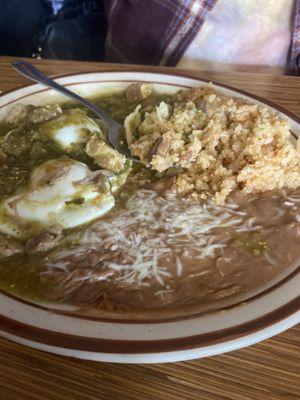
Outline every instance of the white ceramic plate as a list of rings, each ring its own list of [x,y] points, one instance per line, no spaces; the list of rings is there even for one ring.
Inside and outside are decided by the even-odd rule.
[[[219,311],[176,320],[153,322],[128,322],[117,320],[107,320],[94,317],[74,314],[71,309],[51,304],[36,304],[3,292],[0,293],[0,334],[9,339],[39,349],[59,354],[92,360],[129,363],[149,363],[185,360],[219,354],[253,344],[277,334],[300,322],[300,277],[299,268],[295,269],[261,292],[246,301]],[[73,90],[84,96],[90,97],[105,92],[118,91],[132,82],[140,81],[153,82],[157,91],[173,93],[180,89],[204,85],[208,82],[200,79],[192,79],[177,73],[171,74],[123,71],[94,73],[66,76],[56,80],[60,83],[68,86]],[[17,102],[37,105],[66,101],[63,96],[40,85],[32,85],[4,94],[0,99],[0,120],[10,108]],[[268,101],[224,85],[215,84],[216,88],[226,94],[246,98],[250,101],[255,101],[275,109],[289,118],[291,129],[295,135],[300,135],[300,119],[291,113]]]

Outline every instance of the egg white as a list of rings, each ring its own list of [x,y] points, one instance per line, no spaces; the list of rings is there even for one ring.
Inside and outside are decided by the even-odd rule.
[[[88,222],[101,216],[108,211],[114,206],[114,196],[110,193],[102,193],[95,183],[87,179],[91,173],[88,167],[84,164],[66,157],[45,162],[34,170],[32,171],[30,179],[27,185],[19,189],[17,193],[7,198],[0,203],[0,232],[18,238],[28,238],[40,232],[41,230],[54,224],[58,224],[65,228],[72,228]],[[60,172],[62,168],[66,169],[65,173],[56,179],[47,179],[54,176]],[[72,203],[73,199],[82,199],[82,204]]]
[[[98,124],[92,119],[87,116],[80,110],[68,110],[65,113],[54,119],[46,122],[39,127],[39,131],[37,135],[41,140],[46,139],[51,139],[62,150],[66,152],[71,152],[83,146],[89,139],[92,133],[95,133],[101,136],[101,130]]]

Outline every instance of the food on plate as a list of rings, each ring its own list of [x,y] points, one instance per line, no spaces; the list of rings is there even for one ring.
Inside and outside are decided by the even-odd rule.
[[[212,197],[217,203],[223,203],[231,192],[237,189],[247,193],[261,192],[286,187],[294,190],[300,186],[300,141],[296,144],[291,142],[289,124],[275,112],[266,107],[256,104],[250,104],[243,99],[229,97],[215,91],[208,86],[180,92],[169,103],[161,102],[150,112],[142,112],[140,104],[126,119],[125,123],[127,140],[133,155],[137,156],[149,167],[161,173],[173,167],[182,168],[173,185],[180,195],[189,195],[196,199],[208,199]]]
[[[146,315],[159,316],[166,311],[178,315],[207,311],[248,297],[296,266],[300,255],[300,146],[291,134],[287,120],[268,108],[219,93],[210,86],[181,91],[173,95],[157,93],[152,85],[134,83],[123,92],[102,96],[94,100],[119,122],[124,124],[124,137],[132,154],[140,158],[142,164],[135,164],[110,146],[104,124],[85,110],[73,104],[35,106],[18,104],[10,109],[0,127],[0,287],[28,298],[76,305],[78,312],[110,313],[119,317]]]
[[[44,229],[58,223],[64,229],[78,226],[100,217],[114,206],[114,197],[111,191],[110,177],[99,171],[93,172],[84,164],[64,156],[58,159],[46,161],[32,171],[27,183],[19,187],[15,194],[9,196],[0,202],[0,232],[16,238],[27,238],[39,233]]]

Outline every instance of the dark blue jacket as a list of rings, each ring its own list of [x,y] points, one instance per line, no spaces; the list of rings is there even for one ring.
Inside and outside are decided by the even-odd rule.
[[[45,58],[84,60],[104,60],[104,46],[106,31],[106,25],[103,2],[102,0],[25,0],[0,0],[1,11],[0,16],[0,55],[23,56],[38,56]]]

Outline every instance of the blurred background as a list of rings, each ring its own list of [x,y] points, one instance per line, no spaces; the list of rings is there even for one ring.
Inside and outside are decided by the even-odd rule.
[[[86,61],[104,61],[133,64],[160,65],[174,66],[187,69],[251,72],[300,75],[300,0],[126,0],[0,0],[0,55],[5,56]]]
[[[104,46],[107,27],[104,12],[104,0],[0,0],[0,55],[43,58],[60,59],[102,61],[104,57]]]

